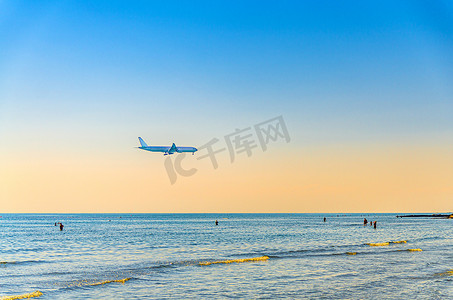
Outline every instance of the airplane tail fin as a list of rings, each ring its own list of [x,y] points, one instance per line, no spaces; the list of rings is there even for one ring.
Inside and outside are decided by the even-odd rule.
[[[140,137],[138,137],[139,141],[140,141],[141,147],[148,147],[148,146],[144,140]]]

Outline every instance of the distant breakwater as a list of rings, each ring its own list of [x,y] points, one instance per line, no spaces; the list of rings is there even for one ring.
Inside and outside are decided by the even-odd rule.
[[[395,217],[400,218],[436,218],[440,218],[453,219],[453,213],[451,214],[426,214],[408,215],[398,215]]]

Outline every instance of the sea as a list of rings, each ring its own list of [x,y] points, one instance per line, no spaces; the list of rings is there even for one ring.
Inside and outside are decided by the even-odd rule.
[[[453,299],[453,219],[413,218],[398,218],[394,214],[224,214],[0,214],[0,299],[20,299],[25,296],[43,299]],[[376,227],[362,224],[365,218],[376,223]],[[64,224],[62,232],[55,222]]]

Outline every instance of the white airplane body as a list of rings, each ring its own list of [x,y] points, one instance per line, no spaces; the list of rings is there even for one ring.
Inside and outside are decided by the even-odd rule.
[[[139,141],[140,141],[141,147],[137,147],[137,148],[148,151],[153,152],[161,152],[165,154],[163,155],[170,155],[176,153],[182,153],[191,152],[193,155],[197,150],[198,152],[198,149],[194,147],[177,147],[174,142],[171,147],[165,146],[148,146],[144,140],[140,137],[138,137]]]

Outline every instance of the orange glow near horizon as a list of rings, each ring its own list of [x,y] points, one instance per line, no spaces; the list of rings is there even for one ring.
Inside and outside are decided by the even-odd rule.
[[[71,156],[61,157],[38,155],[24,159],[17,154],[6,157],[0,172],[0,196],[2,200],[1,212],[82,213],[120,212],[133,213],[171,213],[206,212],[232,213],[237,212],[340,213],[367,212],[451,212],[453,195],[453,158],[450,147],[406,146],[368,146],[304,147],[288,150],[272,150],[249,157],[240,157],[235,163],[223,162],[216,171],[208,163],[196,165],[198,172],[191,177],[179,178],[175,185],[171,185],[164,169],[162,155],[137,151],[128,156]],[[192,163],[197,161],[188,159],[187,168]]]

